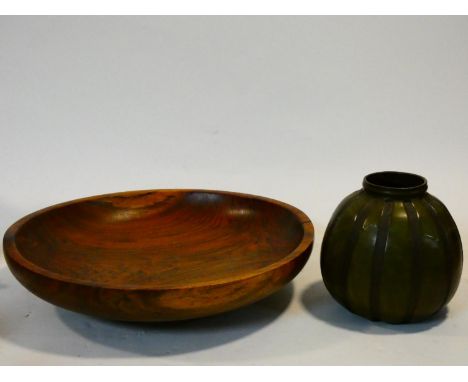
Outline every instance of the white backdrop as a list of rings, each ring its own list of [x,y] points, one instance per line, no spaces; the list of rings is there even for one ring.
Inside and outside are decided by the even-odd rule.
[[[321,282],[318,260],[324,230],[335,207],[345,195],[359,188],[364,174],[385,169],[415,172],[428,178],[430,192],[444,201],[458,224],[464,243],[468,243],[468,214],[466,205],[468,145],[468,17],[0,17],[0,227],[3,231],[18,218],[37,209],[74,198],[109,192],[153,188],[209,188],[251,193],[275,198],[297,206],[310,216],[317,231],[312,257],[294,283],[276,296],[238,312],[182,325],[140,326],[109,323],[61,310],[37,299],[20,286],[0,259],[0,364],[438,364],[468,364],[468,280],[466,272],[445,316],[424,324],[397,326],[370,323],[343,310],[328,295]]]

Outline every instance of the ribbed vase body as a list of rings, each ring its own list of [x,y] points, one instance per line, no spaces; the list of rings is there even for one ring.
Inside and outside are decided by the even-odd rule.
[[[380,320],[392,323],[404,323],[420,321],[430,317],[444,307],[453,296],[458,286],[462,269],[462,247],[459,233],[452,217],[442,202],[426,192],[411,195],[371,192],[364,188],[346,197],[335,211],[325,233],[321,254],[321,270],[326,287],[334,298],[351,311],[372,320]]]

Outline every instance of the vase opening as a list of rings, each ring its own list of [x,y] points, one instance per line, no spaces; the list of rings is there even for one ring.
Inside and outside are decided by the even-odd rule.
[[[364,190],[374,193],[390,196],[415,196],[424,194],[428,188],[426,179],[419,175],[409,173],[390,171],[385,171],[383,172],[378,172],[367,175],[363,181],[363,186]]]

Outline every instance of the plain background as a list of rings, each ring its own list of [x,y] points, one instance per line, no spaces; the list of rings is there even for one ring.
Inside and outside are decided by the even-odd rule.
[[[428,178],[430,192],[444,201],[458,225],[464,242],[468,243],[467,175],[468,111],[468,17],[0,17],[0,227],[2,231],[24,214],[55,203],[93,194],[148,188],[209,188],[251,193],[275,198],[297,206],[311,217],[317,233],[311,260],[292,284],[273,297],[245,309],[220,316],[177,325],[134,325],[110,323],[59,309],[36,298],[19,285],[0,259],[0,364],[468,364],[468,279],[465,271],[457,294],[445,312],[426,324],[398,326],[371,323],[348,313],[333,301],[322,285],[318,261],[323,232],[333,211],[342,198],[360,187],[364,174],[385,169],[415,172]]]

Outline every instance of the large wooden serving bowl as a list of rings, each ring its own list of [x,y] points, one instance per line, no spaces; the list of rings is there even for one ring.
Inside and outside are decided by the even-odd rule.
[[[53,206],[26,216],[9,228],[4,237],[4,251],[8,266],[18,280],[34,294],[56,305],[75,311],[110,319],[134,321],[163,321],[180,320],[206,316],[234,309],[261,299],[274,292],[294,278],[305,264],[311,252],[313,240],[313,226],[308,217],[296,208],[281,202],[261,197],[236,193],[202,190],[151,190],[110,194],[81,199]]]

